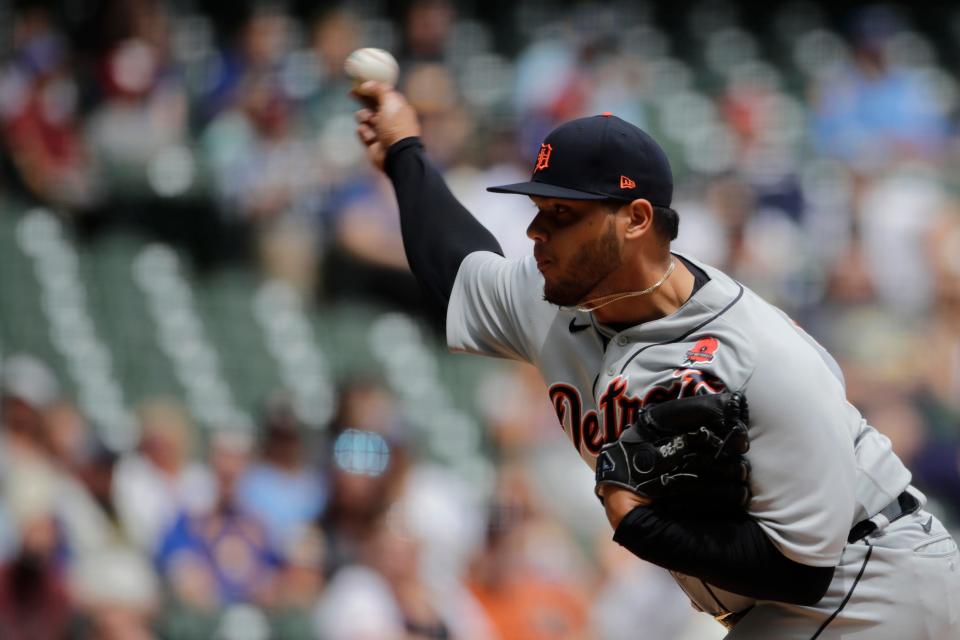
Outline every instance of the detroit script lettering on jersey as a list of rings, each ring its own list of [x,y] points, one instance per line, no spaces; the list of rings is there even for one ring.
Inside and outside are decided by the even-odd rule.
[[[616,441],[624,429],[634,422],[639,408],[673,399],[701,394],[722,392],[727,388],[720,379],[708,372],[699,369],[681,368],[673,371],[669,379],[660,384],[653,385],[640,397],[627,394],[628,376],[618,376],[610,381],[598,401],[598,409],[584,412],[584,404],[578,388],[561,381],[550,386],[549,395],[561,426],[572,438],[575,447],[579,452],[584,444],[592,454],[598,454],[604,444]]]

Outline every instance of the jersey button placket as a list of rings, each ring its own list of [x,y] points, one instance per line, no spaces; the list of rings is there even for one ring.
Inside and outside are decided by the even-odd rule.
[[[625,346],[629,344],[630,340],[627,336],[621,335],[616,340],[617,344],[620,346]]]

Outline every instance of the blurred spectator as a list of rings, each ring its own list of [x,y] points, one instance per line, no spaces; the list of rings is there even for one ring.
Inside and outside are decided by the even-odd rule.
[[[914,474],[916,485],[928,494],[931,504],[931,509],[951,525],[951,530],[960,524],[960,444],[956,435],[951,436],[933,436],[910,462],[910,467]]]
[[[101,640],[147,640],[154,637],[151,625],[160,608],[160,591],[158,581],[152,567],[144,556],[132,550],[118,547],[79,563],[73,568],[70,585],[77,605],[83,613],[85,631],[81,637],[89,637]]]
[[[758,191],[737,173],[718,175],[705,183],[702,196],[695,199],[678,199],[674,205],[681,219],[676,248],[706,262],[727,270],[769,300],[792,312],[809,300],[807,289],[800,288],[805,272],[810,270],[811,248],[806,246],[803,227],[781,209],[770,207],[761,208]]]
[[[511,365],[491,372],[476,389],[476,403],[480,408],[500,458],[507,461],[519,460],[531,455],[551,442],[559,441],[569,448],[569,443],[557,426],[556,413],[547,397],[543,382],[537,370],[529,365],[511,363]],[[532,402],[531,398],[543,398],[538,402]]]
[[[938,366],[924,367],[924,388],[943,409],[946,415],[936,422],[940,432],[958,432],[957,426],[960,422],[960,257],[960,203],[951,201],[936,223],[930,228],[925,242],[931,265],[934,301],[930,316],[923,333],[926,337],[924,343],[929,351],[921,357],[928,362],[935,362]]]
[[[870,402],[867,417],[875,428],[890,438],[893,449],[912,471],[914,484],[927,494],[930,501],[930,509],[950,523],[960,522],[960,438],[954,421],[949,432],[937,432],[930,428],[930,423],[913,397],[897,389],[885,389],[883,394],[875,392]]]
[[[890,167],[888,171],[877,175],[864,188],[860,198],[857,214],[866,264],[870,271],[873,286],[880,300],[888,310],[906,319],[925,313],[931,305],[933,276],[929,260],[925,256],[927,248],[925,243],[947,203],[946,195],[933,167],[917,163],[902,163]]]
[[[261,521],[267,529],[271,542],[279,549],[285,549],[294,544],[303,532],[319,515],[326,501],[326,488],[322,478],[311,465],[311,460],[305,449],[301,432],[303,428],[289,407],[279,405],[271,408],[264,421],[259,459],[244,472],[237,488],[237,499],[240,506]]]
[[[390,183],[384,176],[366,173],[335,194],[331,203],[333,231],[335,244],[330,247],[323,265],[323,290],[326,298],[333,301],[340,300],[370,299],[409,312],[420,312],[424,307],[422,294],[408,267],[399,232],[399,223]]]
[[[440,64],[422,63],[410,68],[403,80],[401,88],[410,103],[417,110],[421,125],[421,138],[431,159],[442,168],[450,167],[465,160],[468,155],[472,161],[476,159],[472,149],[464,148],[472,133],[473,121],[465,107],[454,74],[450,68]]]
[[[596,56],[593,66],[584,85],[588,92],[584,99],[583,115],[589,115],[610,112],[642,128],[647,127],[649,119],[644,98],[648,98],[650,89],[646,71],[646,61],[638,55],[614,46],[611,41],[600,49],[600,54]]]
[[[269,600],[280,561],[270,541],[263,523],[243,508],[238,500],[237,489],[249,460],[251,442],[246,434],[239,432],[218,432],[212,437],[210,447],[210,465],[216,481],[216,496],[214,502],[205,509],[194,512],[181,510],[172,526],[161,540],[156,553],[157,564],[177,600],[189,607],[200,610],[212,609],[239,602],[265,602]]]
[[[98,187],[80,131],[79,106],[80,92],[69,57],[68,44],[64,35],[56,30],[46,10],[35,7],[21,11],[14,19],[14,53],[0,76],[0,110],[6,149],[17,171],[19,179],[33,197],[49,204],[71,208],[90,207],[97,198]]]
[[[283,563],[276,581],[276,588],[271,608],[271,621],[276,637],[292,640],[308,640],[315,637],[312,610],[326,587],[324,572],[325,545],[322,536],[315,530],[302,531],[298,539],[283,550]]]
[[[83,451],[81,444],[91,443],[86,422],[72,404],[60,398],[56,381],[42,362],[25,355],[15,355],[3,361],[3,410],[0,414],[6,435],[4,474],[4,496],[11,515],[20,524],[36,518],[55,518],[60,539],[72,562],[89,563],[125,545],[125,538],[117,524],[110,494],[110,486],[114,457],[106,452]]]
[[[592,628],[600,640],[618,640],[632,636],[641,628],[645,636],[665,640],[679,640],[684,630],[690,627],[695,615],[688,600],[672,578],[664,571],[640,560],[622,547],[612,542],[609,532],[605,531],[596,538],[595,551],[601,573],[597,594],[593,599],[590,615]]]
[[[0,528],[4,538],[0,547],[6,557],[17,545],[17,529],[35,520],[42,521],[53,520],[57,509],[59,472],[47,459],[49,443],[43,412],[59,399],[59,385],[50,370],[40,360],[25,354],[15,354],[0,362],[0,422],[2,439],[0,473],[2,480],[3,511],[12,520]],[[45,532],[44,526],[38,525],[38,531]]]
[[[856,18],[854,26],[854,49],[852,62],[839,68],[836,73],[826,75],[816,88],[813,103],[812,135],[819,153],[834,155],[861,167],[877,167],[904,157],[934,158],[943,152],[950,125],[932,86],[923,74],[914,69],[895,66],[888,60],[885,43],[906,28],[896,10],[890,7],[876,6],[863,9]]]
[[[357,565],[342,569],[331,582],[319,601],[315,615],[316,635],[331,640],[350,640],[368,638],[400,639],[406,637],[403,618],[386,581],[376,571]]]
[[[50,452],[50,462],[58,467],[62,475],[59,508],[75,554],[85,549],[98,551],[126,540],[118,521],[112,495],[112,479],[118,456],[102,446],[91,431],[88,421],[74,404],[67,400],[59,400],[45,411],[45,420]]]
[[[250,226],[255,232],[255,247],[264,269],[269,273],[286,280],[308,295],[312,292],[318,258],[318,245],[321,237],[319,215],[324,178],[319,146],[296,130],[292,103],[275,76],[267,73],[248,73],[244,77],[234,106],[221,112],[203,134],[202,141],[207,161],[212,169],[223,216],[228,220]]]
[[[343,566],[357,561],[359,542],[383,516],[402,490],[402,482],[407,470],[408,458],[399,435],[398,406],[393,395],[379,384],[362,381],[353,381],[343,388],[339,394],[337,411],[328,429],[332,441],[325,451],[330,496],[316,523],[324,538],[325,572],[330,576]]]
[[[312,25],[312,46],[314,55],[320,67],[320,80],[318,88],[306,101],[304,108],[310,130],[316,131],[322,129],[333,114],[348,114],[355,110],[357,104],[349,95],[352,85],[352,80],[346,77],[343,68],[344,62],[350,53],[361,46],[361,24],[356,16],[341,6],[322,13]]]
[[[588,600],[583,589],[590,576],[569,572],[571,567],[557,558],[576,556],[575,547],[554,524],[541,516],[532,501],[530,492],[520,470],[508,468],[500,477],[494,500],[490,508],[486,543],[476,558],[470,576],[470,587],[500,638],[524,640],[588,637]]]
[[[827,288],[827,295],[831,303],[844,307],[848,310],[859,305],[866,305],[876,302],[877,295],[873,282],[873,278],[868,265],[861,238],[858,232],[849,238],[849,242],[845,250],[841,252],[829,267],[826,284]]]
[[[56,468],[56,498],[55,511],[71,553],[72,560],[78,564],[95,565],[103,558],[112,558],[114,553],[132,554],[131,543],[118,520],[112,494],[112,485],[117,456],[100,445],[90,445],[97,448],[81,453],[75,449],[70,460],[56,456],[68,454],[65,448],[55,448],[49,462]],[[76,429],[75,438],[93,440],[87,430],[88,424],[70,403],[60,402],[48,415],[47,421],[51,442],[61,446],[66,444],[63,439],[65,429]]]
[[[125,202],[141,200],[159,196],[180,195],[192,185],[194,177],[190,158],[182,159],[188,144],[188,103],[184,88],[176,73],[166,68],[161,51],[151,42],[136,36],[120,42],[106,53],[102,66],[102,81],[105,98],[91,113],[87,122],[87,139],[100,171],[109,181],[107,186],[113,199]],[[179,163],[176,181],[164,181],[163,171],[169,171],[170,158]]]
[[[557,111],[564,111],[558,107],[568,102],[565,94],[579,76],[578,63],[579,59],[577,47],[570,37],[553,37],[533,40],[518,57],[514,95],[515,105],[519,113],[521,124],[519,131],[523,148],[533,154],[545,135],[552,129],[558,118]],[[578,114],[582,103],[573,108]]]
[[[3,427],[3,453],[10,458],[27,458],[40,459],[45,457],[49,448],[49,436],[45,423],[43,411],[53,406],[60,397],[59,384],[50,369],[41,361],[27,354],[15,354],[0,362],[0,423]]]
[[[403,488],[403,494],[389,510],[358,532],[352,559],[334,574],[318,603],[315,613],[316,630],[320,637],[345,640],[364,638],[468,638],[480,640],[493,637],[484,613],[464,585],[459,571],[449,554],[458,555],[450,537],[466,532],[470,541],[468,528],[461,521],[444,537],[439,531],[438,522],[422,522],[421,517],[452,515],[451,510],[464,505],[440,504],[445,500],[443,489],[410,482],[410,476],[393,474],[392,481]],[[371,453],[384,451],[376,433],[347,430],[335,452],[346,475],[372,476],[385,462]]]
[[[706,263],[729,268],[729,263],[737,241],[738,228],[742,236],[742,225],[752,209],[752,193],[737,179],[729,179],[730,186],[725,189],[717,184],[722,182],[722,178],[709,185],[703,197],[685,198],[681,195],[673,206],[680,216],[680,224],[675,245],[677,250],[695,256]],[[707,194],[714,193],[713,199]]]
[[[74,622],[70,598],[60,565],[62,553],[62,541],[52,516],[40,513],[22,514],[20,530],[21,545],[18,554],[0,568],[0,636],[14,640],[35,640],[66,637],[70,626]]]
[[[475,150],[476,157],[463,153],[446,172],[445,177],[451,190],[457,198],[495,237],[508,258],[517,259],[532,254],[533,242],[526,234],[526,229],[532,221],[535,209],[530,201],[523,198],[506,198],[499,194],[487,192],[486,188],[491,185],[519,182],[529,179],[532,165],[529,158],[519,158],[516,134],[512,129],[506,128],[488,133],[481,147]]]
[[[424,546],[424,541],[412,535],[401,518],[391,518],[379,525],[365,541],[361,564],[346,568],[337,574],[317,608],[318,631],[330,638],[388,637],[407,638],[467,638],[479,640],[495,637],[482,609],[461,583],[431,584],[422,571],[422,555],[429,547]],[[355,614],[360,614],[364,620],[364,628],[372,635],[359,635],[355,626],[350,626]]]
[[[841,363],[845,375],[847,394],[850,401],[861,407],[868,422],[890,439],[892,448],[912,472],[915,485],[928,496],[930,509],[949,523],[960,521],[960,434],[956,415],[936,400],[936,385],[929,382],[932,368],[939,375],[946,371],[941,365],[942,355],[933,342],[918,339],[901,327],[882,320],[883,315],[863,313],[856,321],[847,320],[833,338],[845,347],[836,353],[847,355]],[[884,359],[876,358],[877,344],[883,345]]]
[[[378,432],[346,429],[334,441],[329,500],[320,520],[320,526],[325,535],[327,552],[326,561],[328,575],[356,561],[360,554],[360,544],[391,505],[402,486],[400,480],[405,472],[406,461],[403,452],[393,447]]]
[[[312,150],[293,128],[292,105],[276,79],[268,74],[252,74],[245,76],[241,94],[236,106],[225,111],[211,123],[204,135],[204,143],[217,180],[218,191],[229,216],[241,216],[255,223],[266,224],[289,212],[309,216],[313,211],[310,198],[316,182]]]
[[[480,410],[500,467],[505,468],[519,464],[529,470],[521,484],[531,492],[530,500],[537,504],[540,517],[556,521],[580,540],[590,540],[600,531],[608,531],[607,522],[594,518],[598,504],[593,489],[593,476],[584,468],[563,431],[557,428],[557,414],[547,395],[544,383],[538,371],[528,364],[512,363],[507,366],[490,371],[475,389],[475,402]],[[558,494],[564,495],[563,501],[553,499]]]
[[[718,107],[727,131],[736,137],[735,161],[737,172],[753,191],[757,211],[772,222],[807,223],[808,207],[798,173],[799,169],[799,154],[796,144],[802,132],[802,117],[795,99],[781,90],[778,71],[765,63],[755,61],[739,65],[731,70],[726,89],[718,98]],[[765,238],[760,238],[753,242],[763,248]],[[796,236],[800,236],[800,229],[796,229]]]
[[[446,0],[416,0],[411,3],[404,19],[404,48],[400,59],[404,63],[427,62],[439,62],[443,60],[452,30],[455,14],[453,5]]]
[[[244,89],[250,78],[260,76],[272,77],[279,73],[284,55],[289,50],[290,20],[278,4],[269,3],[256,6],[252,14],[243,25],[233,45],[222,53],[214,69],[215,75],[210,79],[203,109],[204,122],[224,110],[234,107],[243,99]]]
[[[96,202],[99,188],[80,129],[81,122],[78,116],[79,90],[69,58],[68,45],[64,36],[55,29],[47,12],[40,8],[29,8],[17,15],[14,22],[14,54],[0,76],[0,115],[7,148],[20,180],[32,196],[47,204],[74,209],[90,207]]]
[[[81,473],[84,465],[92,459],[96,452],[96,443],[85,417],[73,403],[64,399],[60,399],[48,407],[44,413],[50,455],[54,461],[68,471]]]
[[[315,634],[333,640],[360,638],[400,638],[406,635],[403,614],[386,577],[380,573],[388,557],[379,553],[374,541],[386,526],[385,514],[399,493],[406,473],[406,456],[383,435],[395,430],[396,405],[392,396],[382,388],[374,384],[360,383],[349,386],[340,393],[338,410],[330,430],[333,438],[330,454],[330,498],[318,524],[325,541],[325,567],[329,582],[315,609]]]
[[[181,406],[173,400],[157,400],[148,401],[139,410],[141,436],[138,451],[124,455],[118,464],[113,479],[113,498],[120,520],[131,539],[149,554],[155,549],[165,531],[171,527],[181,512],[199,513],[209,508],[214,498],[214,487],[210,472],[201,464],[190,459],[193,428]]]
[[[442,601],[440,594],[432,594],[419,574],[419,549],[416,541],[395,522],[379,521],[368,531],[360,542],[359,565],[344,568],[334,576],[319,604],[316,618],[318,635],[333,640],[346,640],[364,638],[390,638],[421,637],[442,639],[453,638],[450,621],[445,620],[437,605]]]
[[[928,434],[922,417],[910,400],[909,395],[887,388],[885,393],[875,395],[868,404],[870,424],[889,438],[894,452],[912,468],[920,455],[928,438]]]

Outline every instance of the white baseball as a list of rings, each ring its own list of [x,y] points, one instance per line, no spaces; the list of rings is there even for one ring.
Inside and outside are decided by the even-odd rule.
[[[347,58],[344,64],[344,72],[355,81],[356,86],[365,81],[376,81],[394,87],[399,73],[399,67],[395,58],[387,51],[377,48],[361,48],[351,53]]]

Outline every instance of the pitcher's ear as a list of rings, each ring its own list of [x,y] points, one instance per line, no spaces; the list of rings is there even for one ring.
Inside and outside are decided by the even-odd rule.
[[[626,229],[626,238],[638,238],[644,235],[652,232],[654,216],[653,207],[649,201],[641,198],[631,201],[626,209],[629,218]]]

